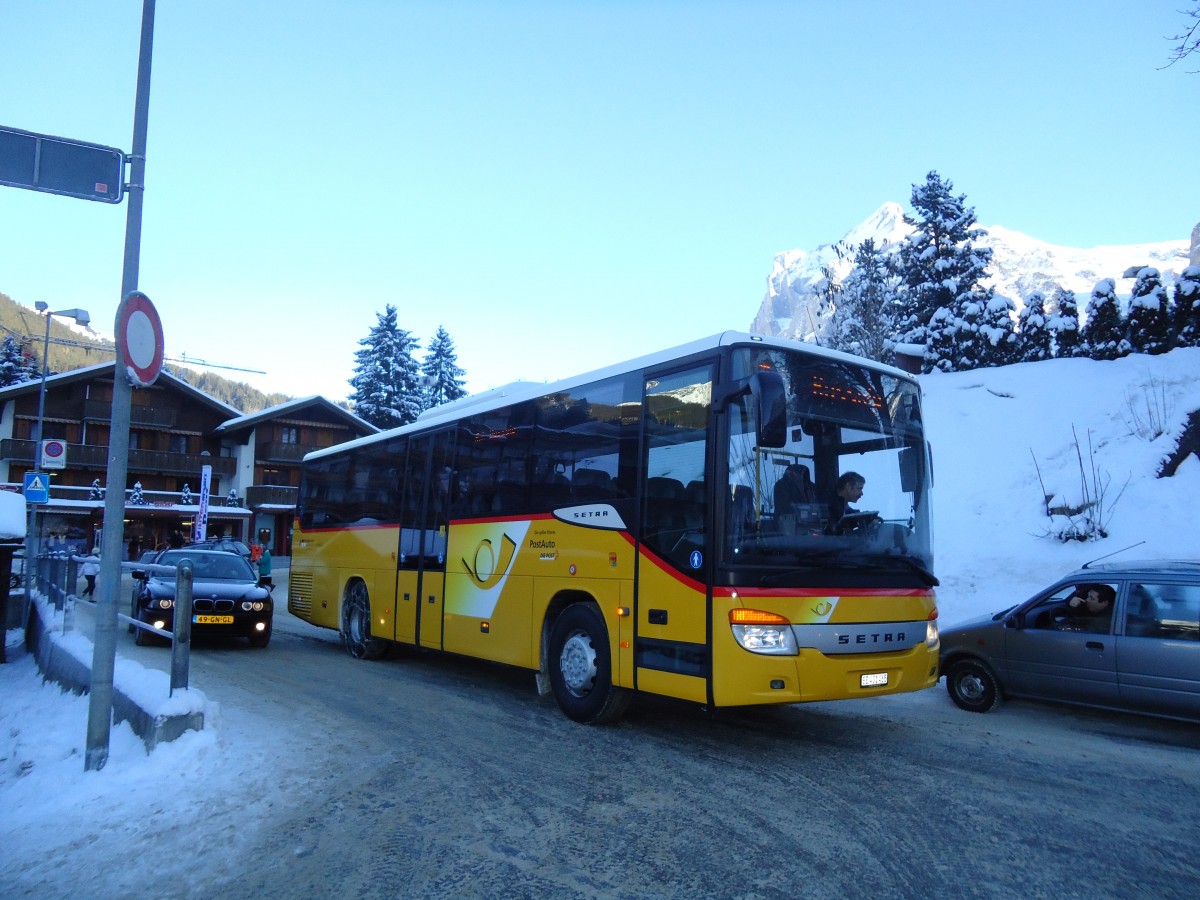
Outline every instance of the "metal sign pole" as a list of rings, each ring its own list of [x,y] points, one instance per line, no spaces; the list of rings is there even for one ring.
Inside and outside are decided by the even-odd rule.
[[[104,530],[101,560],[100,596],[95,617],[95,637],[84,771],[98,771],[107,763],[112,713],[113,675],[115,664],[118,603],[121,583],[121,562],[124,539],[125,485],[127,478],[132,387],[123,367],[125,336],[119,326],[129,294],[136,290],[138,282],[142,210],[144,195],[148,114],[155,0],[144,0],[137,81],[124,258],[121,295],[123,299],[118,310],[116,335],[117,347],[104,513]]]

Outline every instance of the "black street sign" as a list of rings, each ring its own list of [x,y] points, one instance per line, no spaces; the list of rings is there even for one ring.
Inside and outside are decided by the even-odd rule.
[[[121,203],[124,191],[125,154],[119,149],[0,126],[0,184],[85,199],[111,203]]]

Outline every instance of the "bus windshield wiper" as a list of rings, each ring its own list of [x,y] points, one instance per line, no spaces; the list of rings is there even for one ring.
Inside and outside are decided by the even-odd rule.
[[[927,586],[936,586],[941,582],[917,558],[909,556],[892,556],[877,558],[864,557],[860,553],[834,552],[813,554],[806,556],[807,563],[781,572],[764,575],[759,582],[764,586],[773,586],[784,580],[822,568],[839,569],[865,569],[877,571],[894,568],[893,562],[898,563],[917,574]]]
[[[859,558],[857,554],[848,554],[844,551],[828,551],[817,553],[808,553],[803,555],[803,562],[792,568],[762,576],[760,583],[764,586],[772,586],[794,576],[825,568],[834,568],[841,569],[858,567],[857,563],[850,561]]]
[[[938,578],[917,558],[912,556],[899,556],[894,558],[918,574],[927,585],[931,587],[937,586],[941,583]]]

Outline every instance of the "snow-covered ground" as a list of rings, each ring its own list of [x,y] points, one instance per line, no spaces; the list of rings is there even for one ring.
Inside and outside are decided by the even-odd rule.
[[[923,378],[929,435],[934,448],[936,556],[942,624],[948,624],[1022,600],[1067,569],[1142,542],[1121,558],[1197,558],[1194,514],[1200,491],[1200,459],[1188,458],[1174,478],[1156,479],[1157,463],[1171,450],[1188,412],[1200,409],[1200,350],[1192,347],[1158,357],[1134,356],[1111,362],[1061,360]],[[9,884],[32,863],[70,865],[77,849],[102,840],[112,854],[137,855],[149,843],[160,860],[183,854],[194,835],[176,824],[191,821],[200,807],[229,808],[231,825],[273,801],[269,792],[311,776],[293,765],[285,777],[269,778],[279,759],[279,735],[249,711],[216,708],[221,698],[209,698],[208,727],[146,753],[140,741],[124,723],[113,730],[108,761],[102,771],[85,773],[83,759],[88,703],[40,680],[32,660],[22,652],[20,631],[6,635],[11,661],[0,670],[0,883]],[[1046,494],[1053,495],[1050,506],[1079,504],[1086,488],[1095,496],[1100,485],[1106,539],[1096,542],[1061,541],[1047,536],[1064,522],[1046,517]],[[122,882],[121,865],[89,874],[94,896],[119,896],[136,888]],[[118,670],[117,681],[127,688],[165,692],[165,674]]]

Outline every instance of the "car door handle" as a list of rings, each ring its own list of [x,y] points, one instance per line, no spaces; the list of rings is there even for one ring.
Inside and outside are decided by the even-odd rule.
[[[1087,641],[1085,645],[1087,649],[1103,651],[1104,649],[1104,645],[1102,642],[1094,641]]]

